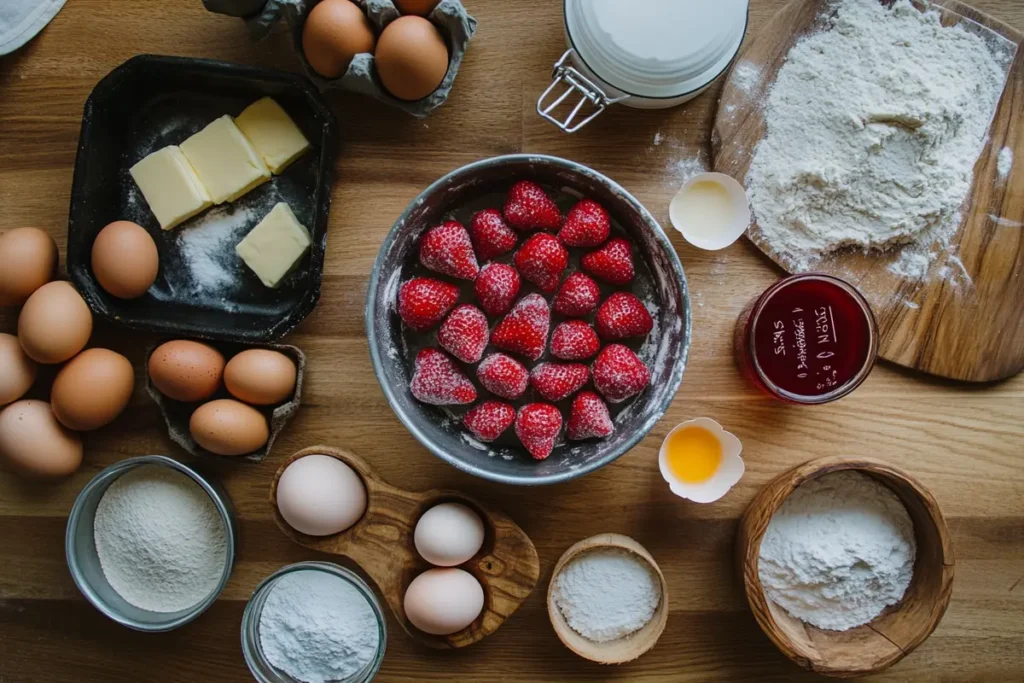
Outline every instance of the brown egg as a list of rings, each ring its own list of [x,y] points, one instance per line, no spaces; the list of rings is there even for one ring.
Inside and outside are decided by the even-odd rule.
[[[403,14],[412,14],[426,17],[438,4],[440,0],[395,0],[395,4],[398,10]]]
[[[131,363],[123,356],[108,349],[92,348],[84,351],[67,363],[56,376],[51,391],[51,406],[56,417],[65,427],[78,431],[87,431],[97,429],[110,423],[125,409],[131,397],[134,384],[134,376]]]
[[[82,461],[83,447],[80,437],[60,424],[55,417],[48,402],[34,400],[23,400],[13,403],[0,411],[0,461],[19,474],[32,478],[54,478],[66,476],[77,470]]]
[[[193,412],[190,421],[190,432],[193,438],[202,448],[219,455],[235,456],[252,453],[265,445],[269,437],[269,431],[266,419],[259,411],[243,403],[230,399],[218,399],[202,405]]]
[[[25,303],[18,318],[18,337],[23,349],[29,357],[39,363],[52,364],[63,362],[73,357],[84,348],[91,334],[93,324],[91,311],[81,295],[67,281],[56,281],[45,284],[33,293]]]
[[[17,337],[9,334],[0,334],[0,406],[16,400],[26,393],[36,378],[37,366],[24,352]]]
[[[288,356],[276,351],[265,349],[250,349],[237,354],[228,363],[224,372],[224,379],[227,390],[238,399],[254,405],[270,405],[282,402],[291,396],[296,385],[297,369],[295,364]]]
[[[218,350],[207,344],[189,340],[173,340],[165,343],[156,348],[150,356],[148,363],[148,371],[151,382],[162,394],[174,400],[186,402],[192,402],[204,400],[216,392],[220,385],[225,365],[225,358]]]
[[[397,98],[410,101],[422,99],[438,88],[447,73],[449,61],[448,50],[443,37],[435,26],[426,19],[415,16],[403,16],[390,23],[381,34],[375,54],[376,69],[385,88]]]
[[[0,234],[0,286],[0,306],[13,306],[23,304],[33,292],[51,280],[55,273],[58,261],[58,249],[53,239],[43,230],[27,227],[14,229]]]
[[[100,286],[111,295],[123,299],[135,299],[145,294],[158,275],[159,259],[156,244],[148,232],[138,224],[128,221],[115,221],[103,228],[97,236],[92,246],[91,257],[92,270]]]
[[[322,77],[334,79],[343,75],[352,59],[357,53],[373,53],[376,40],[372,26],[361,8],[348,0],[322,0],[315,5],[306,18],[302,36],[303,52],[309,65]]]

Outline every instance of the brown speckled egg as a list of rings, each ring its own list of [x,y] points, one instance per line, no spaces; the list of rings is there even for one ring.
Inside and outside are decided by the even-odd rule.
[[[13,306],[23,304],[33,292],[51,280],[55,273],[58,261],[58,249],[53,239],[43,230],[28,227],[14,229],[0,234],[0,306]]]
[[[18,337],[23,349],[29,357],[39,363],[54,364],[63,362],[73,357],[84,348],[91,334],[93,325],[92,314],[86,302],[70,283],[63,281],[55,281],[43,285],[28,298],[18,318]]]
[[[63,426],[58,422],[47,402],[35,400],[23,400],[13,403],[0,411],[0,460],[7,467],[25,477],[45,479],[63,477],[75,472],[82,462],[83,446],[80,437]]]
[[[200,401],[210,397],[219,388],[225,365],[225,359],[218,350],[207,344],[189,340],[174,340],[165,343],[156,348],[149,357],[148,366],[149,378],[156,389],[169,398],[179,401],[192,402]]]
[[[332,79],[343,75],[352,59],[358,53],[373,53],[376,39],[373,28],[367,17],[359,7],[348,0],[323,0],[315,5],[306,18],[302,35],[303,52],[309,65],[321,76]]]
[[[128,221],[115,221],[102,229],[94,241],[91,252],[91,263],[93,272],[100,286],[111,295],[123,299],[134,299],[144,295],[158,277],[159,259],[156,244],[148,232],[138,224]]]
[[[402,16],[390,23],[381,33],[375,54],[376,69],[385,88],[396,98],[409,101],[422,99],[438,88],[444,79],[449,67],[449,53],[443,36],[431,22],[418,16]]]
[[[16,336],[8,334],[0,334],[0,406],[16,400],[22,396],[29,390],[37,375],[37,365],[24,352]]]
[[[295,388],[297,375],[296,365],[289,357],[277,351],[266,349],[249,349],[236,355],[228,362],[224,372],[225,386],[232,395],[245,402],[255,405],[271,405],[283,402],[290,397]]]
[[[130,361],[120,354],[104,348],[92,348],[84,351],[75,357],[63,367],[54,380],[51,393],[51,406],[56,417],[65,427],[78,431],[87,431],[97,429],[110,423],[125,409],[131,397],[134,384],[134,374]]]
[[[269,429],[265,417],[258,411],[250,406],[231,399],[218,399],[202,405],[194,411],[190,419],[190,432],[194,440],[203,448],[218,455],[237,456],[252,453],[265,445],[269,437]]]

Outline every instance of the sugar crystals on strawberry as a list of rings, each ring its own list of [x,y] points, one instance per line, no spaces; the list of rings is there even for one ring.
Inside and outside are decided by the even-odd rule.
[[[615,292],[599,307],[595,320],[597,332],[603,340],[619,340],[634,337],[644,337],[650,333],[653,328],[653,318],[640,299],[630,292]]]
[[[518,271],[510,265],[499,263],[489,263],[482,268],[474,284],[474,291],[477,301],[482,309],[489,315],[497,317],[505,314],[510,310],[521,286],[521,279]]]
[[[407,326],[418,332],[425,332],[438,324],[455,304],[459,296],[459,289],[455,285],[430,278],[418,277],[403,283],[398,291],[398,313]]]
[[[634,278],[635,272],[630,243],[622,238],[613,238],[602,247],[583,256],[581,260],[581,267],[587,272],[597,278],[610,284],[620,286],[629,284]]]
[[[483,387],[488,391],[502,398],[513,400],[517,399],[524,394],[528,386],[530,374],[526,367],[514,359],[502,353],[491,353],[477,367],[477,377]]]
[[[523,278],[533,283],[544,292],[550,294],[557,289],[563,272],[568,264],[569,254],[558,238],[548,233],[536,233],[528,238],[515,254],[514,263]]]
[[[557,231],[562,225],[562,215],[556,204],[552,201],[541,187],[532,181],[523,180],[514,184],[507,194],[504,210],[504,215],[510,226],[523,232],[538,230],[553,232]]]
[[[604,243],[610,235],[611,225],[609,213],[599,204],[589,199],[582,199],[569,212],[561,229],[558,234],[559,239],[567,246],[576,247],[595,247]]]
[[[491,208],[476,212],[470,222],[469,233],[479,261],[487,261],[504,254],[514,249],[518,242],[518,235],[506,222],[503,215],[499,210]]]
[[[597,354],[600,349],[601,344],[597,334],[587,322],[580,320],[568,320],[557,325],[551,335],[550,349],[553,356],[565,360],[582,360],[590,358]]]
[[[517,414],[515,424],[515,431],[520,441],[536,461],[546,459],[552,451],[563,422],[561,413],[555,406],[544,403],[532,403],[521,407]]]
[[[448,220],[428,230],[421,239],[419,253],[421,265],[429,269],[459,279],[474,280],[480,270],[469,234],[465,227],[457,221]]]
[[[487,318],[482,311],[470,304],[463,304],[456,307],[444,322],[438,332],[438,342],[444,349],[463,362],[472,364],[480,360],[487,345],[489,337],[489,326]]]
[[[650,381],[650,374],[648,369],[632,350],[621,344],[609,344],[601,350],[592,366],[592,370],[594,385],[604,398],[611,403],[619,403],[643,391]]]
[[[614,426],[607,406],[597,393],[590,391],[583,391],[576,396],[571,405],[567,428],[567,435],[570,440],[582,440],[594,438],[604,438],[614,433]]]
[[[474,402],[477,397],[477,391],[471,381],[444,352],[437,349],[429,348],[421,350],[415,360],[413,377],[410,386],[411,392],[416,399],[427,404],[443,406],[448,405],[466,405]]]
[[[463,423],[480,441],[491,442],[497,439],[514,423],[516,416],[516,411],[511,405],[498,401],[491,400],[485,401],[470,409],[463,418]]]
[[[512,310],[495,328],[491,337],[491,344],[499,349],[524,356],[530,360],[538,360],[543,353],[547,342],[550,324],[550,309],[547,302],[540,294],[532,293],[524,297],[514,306]]]
[[[530,383],[540,396],[549,401],[556,402],[566,399],[578,392],[587,382],[590,376],[589,368],[585,365],[577,363],[541,363],[530,372]]]
[[[596,282],[583,272],[575,272],[568,276],[559,289],[553,301],[553,311],[568,317],[586,317],[596,310],[600,301],[600,289]]]

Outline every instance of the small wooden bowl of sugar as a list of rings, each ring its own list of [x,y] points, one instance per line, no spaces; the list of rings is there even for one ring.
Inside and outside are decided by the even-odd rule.
[[[847,459],[831,456],[810,461],[782,474],[765,486],[749,505],[741,521],[737,542],[737,566],[741,573],[747,600],[761,629],[785,655],[803,668],[832,677],[849,678],[878,673],[895,664],[921,644],[936,628],[948,605],[951,595],[954,567],[952,544],[946,524],[934,497],[913,477],[883,462],[872,459]],[[762,544],[772,519],[795,490],[802,485],[825,476],[844,471],[858,472],[882,484],[896,495],[912,521],[915,550],[913,572],[902,598],[866,623],[844,630],[826,630],[796,618],[768,597],[759,572]]]
[[[660,568],[645,548],[631,538],[620,534],[606,533],[587,538],[571,546],[560,558],[553,571],[547,594],[547,604],[550,621],[557,635],[564,645],[581,657],[602,664],[620,664],[634,660],[653,648],[665,628],[668,614],[668,587]],[[587,625],[586,617],[608,612],[599,603],[603,600],[616,600],[631,607],[641,605],[633,615],[636,629],[630,631],[628,625],[603,623]],[[567,617],[563,606],[567,602],[577,602],[576,616]],[[609,596],[607,587],[601,578],[610,580],[620,594]],[[597,634],[593,640],[575,630],[588,631],[588,626]],[[572,577],[570,586],[560,585],[559,578]],[[596,560],[600,563],[581,568],[578,563]],[[599,581],[588,585],[583,581],[584,577]],[[615,630],[629,631],[622,635],[616,635]],[[581,571],[573,570],[575,564]]]

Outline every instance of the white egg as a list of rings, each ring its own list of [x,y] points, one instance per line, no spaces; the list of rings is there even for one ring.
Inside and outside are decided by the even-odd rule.
[[[361,518],[367,507],[367,495],[362,479],[351,467],[334,457],[316,454],[300,458],[287,467],[280,477],[277,487],[277,506],[281,515],[290,526],[301,533],[316,536],[327,536],[346,530]]]
[[[668,433],[659,452],[659,467],[662,475],[674,494],[697,503],[710,503],[719,500],[740,480],[745,471],[745,464],[741,457],[742,445],[738,438],[711,418],[699,418],[681,423]]]
[[[465,505],[457,503],[442,503],[431,508],[422,515],[416,525],[414,535],[415,547],[424,560],[436,566],[449,567],[461,564],[471,559],[482,548],[485,533],[484,524],[480,516],[473,510]]]
[[[482,612],[484,604],[484,592],[479,582],[472,574],[457,568],[430,569],[418,576],[410,583],[404,598],[404,610],[409,621],[418,629],[431,635],[447,635],[460,631],[473,623]]]

